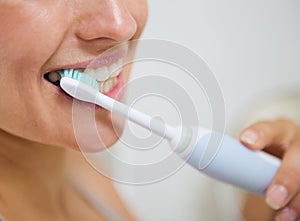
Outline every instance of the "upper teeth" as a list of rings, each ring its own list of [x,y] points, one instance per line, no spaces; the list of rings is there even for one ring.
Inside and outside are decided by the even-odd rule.
[[[101,82],[108,80],[109,78],[113,78],[119,75],[120,74],[120,70],[123,62],[122,59],[119,59],[118,61],[109,66],[100,67],[96,69],[92,68],[88,68],[85,70],[85,74],[86,73],[98,81],[102,81]]]
[[[117,85],[118,81],[117,77],[112,77],[114,78],[109,78],[108,80],[101,82],[97,82],[99,83],[100,91],[100,92],[105,93],[109,92],[109,91]]]

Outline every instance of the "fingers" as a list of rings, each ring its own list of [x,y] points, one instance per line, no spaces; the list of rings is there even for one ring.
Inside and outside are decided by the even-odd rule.
[[[254,124],[243,131],[241,135],[241,142],[250,148],[256,150],[260,149],[269,150],[277,155],[282,157],[282,163],[277,173],[266,191],[266,202],[271,208],[277,211],[277,219],[275,220],[286,221],[297,220],[300,216],[300,196],[299,192],[300,188],[300,127],[292,122],[287,120],[278,120],[273,122],[262,122]]]
[[[299,192],[297,195],[288,206],[280,210],[276,213],[276,221],[293,221],[297,220],[298,217],[299,219],[300,207],[300,197]]]
[[[273,209],[277,210],[285,206],[298,194],[300,185],[300,138],[294,142],[285,153],[281,166],[278,171],[268,189],[266,193],[266,201]]]
[[[281,210],[282,211],[277,212],[275,220],[278,221],[296,221],[298,216],[298,215],[295,210],[290,208],[291,207],[287,207]]]
[[[240,138],[242,143],[252,149],[262,149],[272,145],[274,151],[274,147],[278,147],[278,151],[282,153],[283,150],[287,148],[287,147],[298,134],[299,130],[298,126],[290,121],[286,120],[279,120],[271,122],[260,122],[253,125],[245,129],[241,134]]]

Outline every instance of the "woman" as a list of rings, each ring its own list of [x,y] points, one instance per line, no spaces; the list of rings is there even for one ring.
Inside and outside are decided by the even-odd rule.
[[[0,36],[0,86],[0,126],[0,214],[8,220],[135,220],[116,193],[110,181],[95,172],[75,150],[79,150],[72,124],[72,101],[61,92],[53,82],[53,72],[64,69],[83,69],[98,55],[117,44],[138,38],[143,30],[147,16],[147,6],[145,0],[54,0],[42,1],[0,0],[0,26],[2,32]],[[244,132],[241,140],[252,149],[261,149],[267,146],[285,153],[282,167],[269,190],[267,201],[273,209],[279,209],[278,216],[290,216],[284,220],[292,220],[300,210],[298,193],[300,168],[299,161],[299,127],[288,121],[280,121],[273,123],[264,123],[255,125]],[[101,133],[105,146],[109,146],[117,140],[108,112],[102,110],[96,110],[96,125]],[[100,202],[94,204],[83,190],[89,190]],[[125,81],[128,77],[129,71],[124,69],[121,76]]]
[[[122,220],[134,220],[116,193],[111,183],[94,171],[75,150],[79,149],[75,137],[72,125],[72,100],[62,94],[61,90],[47,79],[49,73],[60,69],[75,68],[83,68],[101,53],[117,44],[138,38],[141,34],[147,18],[147,6],[145,0],[49,0],[45,1],[27,0],[0,0],[0,25],[2,34],[0,36],[0,79],[1,83],[0,92],[1,129],[0,134],[0,214],[7,220]],[[111,125],[108,113],[102,110],[97,110],[97,126],[101,131],[106,147],[115,142],[117,137]],[[94,196],[99,197],[107,206],[101,210],[87,200],[80,191],[80,189],[90,190]],[[129,74],[129,70],[124,70],[122,74],[125,81]]]

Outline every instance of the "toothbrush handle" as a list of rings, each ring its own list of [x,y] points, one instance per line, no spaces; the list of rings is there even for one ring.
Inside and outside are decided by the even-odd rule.
[[[261,151],[254,151],[250,150],[238,141],[226,135],[224,135],[218,148],[210,145],[209,143],[212,134],[215,137],[216,133],[210,133],[199,138],[195,147],[191,155],[188,157],[187,162],[195,168],[208,175],[219,180],[261,195],[264,195],[266,189],[276,173],[281,163],[279,159],[271,155]],[[213,147],[216,150],[212,150]]]

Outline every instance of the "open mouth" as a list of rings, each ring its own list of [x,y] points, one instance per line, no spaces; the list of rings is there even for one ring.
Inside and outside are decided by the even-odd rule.
[[[119,74],[120,76],[122,69],[121,71],[122,63],[123,63],[122,59],[119,59],[119,60],[112,64],[108,66],[104,66],[97,68],[88,68],[84,69],[80,68],[76,69],[77,68],[71,69],[64,69],[51,71],[44,74],[44,78],[51,83],[59,87],[62,76],[67,76],[72,77],[72,74],[75,73],[85,74],[89,76],[96,81],[99,87],[99,91],[102,93],[108,93],[112,90],[118,85],[119,79]]]

